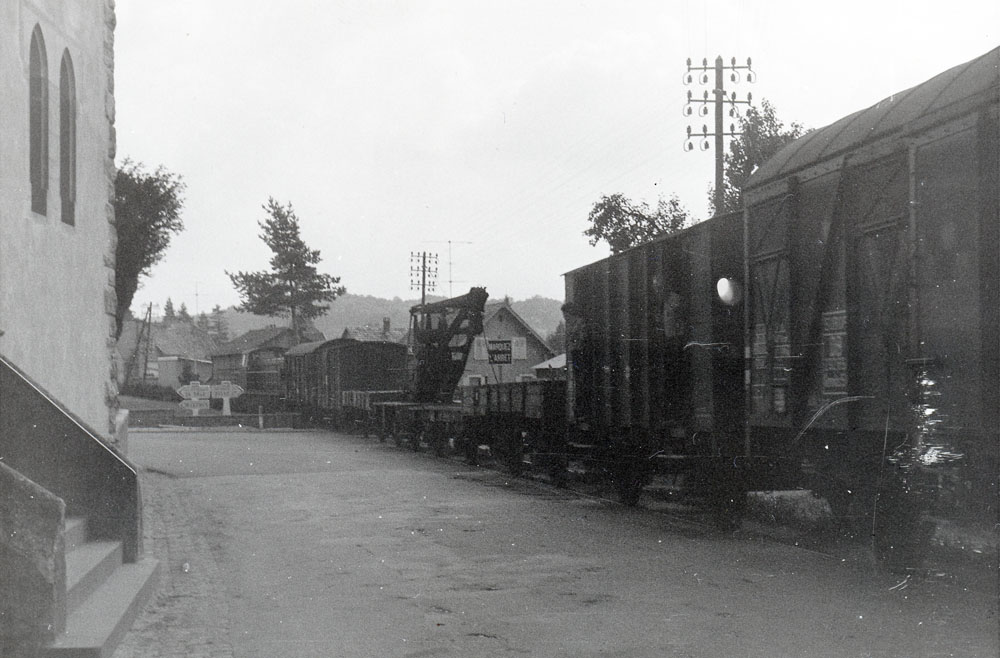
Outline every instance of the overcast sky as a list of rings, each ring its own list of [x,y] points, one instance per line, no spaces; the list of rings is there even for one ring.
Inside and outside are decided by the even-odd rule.
[[[757,81],[730,86],[733,91],[773,102],[782,120],[819,128],[1000,45],[1000,4],[994,0],[938,2],[647,1],[639,2],[416,0],[385,2],[321,0],[118,0],[116,41],[117,155],[178,173],[186,180],[185,228],[139,290],[132,307],[136,314],[150,302],[161,306],[168,296],[193,312],[239,303],[225,271],[267,269],[270,253],[257,235],[267,197],[294,204],[306,242],[323,253],[321,270],[341,277],[350,293],[410,299],[410,252],[428,251],[440,254],[440,294],[461,294],[471,285],[485,285],[492,297],[563,297],[562,273],[608,255],[606,246],[591,247],[583,235],[589,210],[601,196],[619,192],[654,205],[658,197],[674,194],[699,218],[705,218],[713,175],[712,152],[682,150],[686,126],[704,123],[681,115],[689,87],[699,96],[706,87],[682,85],[686,58],[752,58]]]

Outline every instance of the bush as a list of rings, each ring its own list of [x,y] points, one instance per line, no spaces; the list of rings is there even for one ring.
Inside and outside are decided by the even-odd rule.
[[[120,395],[136,397],[146,399],[170,402],[179,402],[183,399],[175,390],[169,387],[146,383],[133,383],[124,384],[119,391]]]

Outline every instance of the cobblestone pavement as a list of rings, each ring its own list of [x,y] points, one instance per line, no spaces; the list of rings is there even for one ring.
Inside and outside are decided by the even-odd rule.
[[[435,656],[473,658],[511,655],[642,658],[739,656],[749,658],[910,658],[948,656],[979,658],[998,655],[997,599],[954,583],[902,580],[848,561],[738,533],[733,535],[673,522],[654,512],[633,510],[361,439],[325,433],[135,432],[130,455],[142,467],[145,549],[163,563],[160,588],[113,658],[159,657],[420,658]]]
[[[191,493],[192,480],[181,480],[164,474],[147,472],[141,474],[144,511],[144,550],[161,561],[160,583],[154,599],[141,614],[114,654],[114,658],[184,657],[195,658],[229,658],[235,654],[229,640],[229,598],[220,575],[218,559],[221,537],[191,531],[199,526],[192,517],[193,508],[184,502]]]

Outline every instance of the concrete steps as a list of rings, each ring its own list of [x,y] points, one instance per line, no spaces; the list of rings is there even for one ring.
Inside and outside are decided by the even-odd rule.
[[[42,651],[44,658],[110,658],[122,637],[153,593],[160,565],[154,559],[144,559],[132,564],[123,564],[121,542],[105,541],[87,541],[86,521],[79,519],[67,519],[66,530],[67,621],[65,631]]]

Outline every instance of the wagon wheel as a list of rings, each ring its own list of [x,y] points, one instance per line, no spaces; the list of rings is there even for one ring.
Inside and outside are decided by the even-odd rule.
[[[746,510],[748,489],[743,473],[730,462],[721,460],[713,460],[702,475],[702,482],[713,521],[722,530],[735,530],[740,527]]]
[[[430,428],[429,432],[431,447],[435,455],[439,457],[444,457],[447,453],[448,444],[446,428],[436,423]]]
[[[511,474],[517,476],[522,475],[524,470],[523,455],[523,438],[522,433],[519,429],[515,428],[505,434],[505,444],[503,452],[505,469]]]
[[[652,473],[651,466],[648,461],[636,455],[624,455],[617,458],[614,464],[612,474],[612,480],[620,501],[625,505],[631,507],[637,506],[644,488],[651,481]]]

